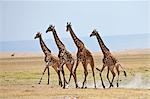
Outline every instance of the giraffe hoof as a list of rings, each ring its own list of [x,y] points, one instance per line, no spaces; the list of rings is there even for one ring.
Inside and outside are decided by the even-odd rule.
[[[41,82],[37,83],[40,84],[40,83]]]
[[[84,88],[87,89],[87,86]]]
[[[117,87],[119,87],[119,84],[117,82]]]
[[[82,87],[77,86],[76,88],[80,89]]]
[[[114,87],[112,83],[111,83],[109,87],[109,88]]]
[[[62,87],[63,86],[62,83],[60,83],[58,84]]]
[[[62,82],[59,82],[59,85],[62,85]]]
[[[77,88],[79,88],[77,84],[76,87]]]
[[[102,87],[105,89],[105,86]]]
[[[103,83],[102,85],[105,90],[105,85]]]
[[[109,88],[113,87],[113,85],[110,85]]]

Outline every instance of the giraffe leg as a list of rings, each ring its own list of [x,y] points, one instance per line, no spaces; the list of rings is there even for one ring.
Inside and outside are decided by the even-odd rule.
[[[86,84],[86,79],[88,74],[86,61],[82,62],[84,69],[84,73],[85,77],[81,88],[84,88],[85,82]],[[87,88],[86,86],[85,88]]]
[[[44,75],[47,68],[46,66],[42,74],[42,75],[38,84],[40,84],[42,80],[43,76]]]
[[[103,65],[102,69],[101,70],[97,68],[96,69],[101,72],[99,73],[101,80],[103,88],[105,88],[105,87],[102,77],[102,72],[106,66],[107,65]]]
[[[63,77],[64,82],[63,89],[65,89],[65,84],[66,82],[64,69],[63,67],[65,63],[63,60],[60,60],[61,62],[59,69],[62,71]]]
[[[125,78],[127,76],[126,72],[122,66],[120,65],[122,64],[118,64],[116,65],[120,67],[117,68],[121,67],[124,73]]]
[[[77,80],[76,71],[79,64],[79,60],[77,59],[76,65],[74,71],[73,70],[74,78],[75,80],[76,78],[76,82],[77,84]],[[77,86],[76,85],[76,87],[77,87]]]
[[[96,89],[96,82],[95,78],[94,65],[94,61],[92,60],[90,64],[91,65],[92,71],[94,82],[94,86]]]
[[[109,77],[109,68],[108,66],[107,77],[109,84],[111,84]]]
[[[62,82],[60,74],[60,70],[56,69],[60,66],[57,64],[56,64],[52,66],[57,73],[58,77],[59,84],[62,88]]]
[[[58,73],[59,82],[59,84],[62,88],[62,82],[60,74],[60,73],[59,69],[57,75]]]
[[[63,67],[65,63],[65,61],[63,57],[60,57],[60,63],[61,63],[58,69],[59,70],[63,73],[61,74],[64,74],[65,75]],[[65,76],[63,76],[64,80],[64,83],[68,84],[68,82],[66,80]]]
[[[70,83],[71,77],[72,75],[70,71],[69,81],[68,79],[68,85]]]
[[[119,77],[120,73],[119,69],[119,65],[117,65],[116,68],[118,76],[117,77],[117,87],[119,87]]]
[[[78,88],[78,86],[75,76],[74,72],[72,71],[73,67],[73,64],[66,64],[66,65],[70,72],[70,76],[73,75],[74,80],[76,88]]]
[[[63,66],[62,67],[62,71],[64,82],[63,89],[65,89],[65,82],[66,84],[65,74]]]
[[[86,82],[86,80],[88,73],[87,69],[85,69],[84,72],[85,77],[82,85],[82,87],[83,89]],[[87,87],[88,86],[84,87],[87,88]]]
[[[69,76],[68,84],[69,84],[71,79],[72,73],[72,65],[69,63],[67,63],[66,66],[68,69],[70,73],[70,78]]]
[[[48,68],[48,81],[47,85],[49,85],[50,73],[49,66]]]
[[[64,73],[65,76],[64,68],[61,69],[62,75]],[[65,83],[68,84],[68,83],[66,79],[67,78],[63,78],[65,79]]]
[[[111,83],[109,87],[109,88],[113,87],[113,81],[116,75],[113,69],[113,67],[111,67],[110,70],[113,76],[112,79]]]
[[[74,72],[73,71],[74,61],[73,59],[71,64],[70,62],[71,65],[69,67],[69,64],[66,64],[66,65],[70,72],[70,76],[68,81],[68,85],[70,83],[71,77]]]

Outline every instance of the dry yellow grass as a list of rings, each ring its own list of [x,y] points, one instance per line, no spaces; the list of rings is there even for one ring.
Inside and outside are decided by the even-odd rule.
[[[114,54],[118,59],[126,70],[127,72],[128,77],[126,78],[124,77],[122,71],[120,76],[121,82],[120,80],[120,85],[122,85],[122,88],[116,88],[116,82],[114,82],[115,88],[109,89],[102,89],[99,76],[99,74],[96,70],[96,79],[98,87],[98,89],[94,89],[92,83],[93,85],[93,80],[90,66],[88,67],[89,71],[89,74],[87,79],[88,85],[88,89],[75,89],[73,79],[71,80],[70,87],[67,89],[62,89],[62,88],[58,86],[58,80],[57,76],[55,72],[52,68],[50,69],[51,73],[50,78],[50,85],[46,85],[47,81],[47,74],[45,74],[44,78],[40,86],[37,84],[44,68],[45,63],[43,61],[43,55],[41,54],[33,54],[31,55],[27,53],[26,54],[20,53],[15,55],[18,55],[14,57],[10,57],[8,52],[0,56],[0,98],[5,99],[40,99],[38,98],[47,99],[101,99],[135,99],[149,99],[150,95],[150,79],[149,81],[150,75],[150,53],[148,53],[144,50],[145,51],[141,51],[142,53],[138,52],[134,52],[133,54],[128,52],[114,53]],[[102,66],[102,61],[101,63],[102,56],[99,54],[92,54],[94,55],[95,67],[97,67],[101,68]],[[78,70],[77,68],[77,73],[79,85],[81,85],[80,82],[82,82],[84,77],[83,69],[81,64],[80,64]],[[141,76],[140,80],[142,80],[141,86],[145,86],[141,89],[141,87],[137,88],[134,85],[139,82],[138,81],[138,80],[133,81],[133,85],[132,83],[132,79],[134,79],[136,74],[138,74]],[[104,71],[103,75],[105,82],[106,83],[107,83],[106,76],[106,71]],[[69,72],[65,67],[66,75],[67,80],[68,78]],[[127,88],[127,87],[130,81],[131,83],[131,88]]]
[[[44,99],[149,99],[150,94],[150,90],[142,89],[125,89],[121,88],[105,89],[73,89],[75,88],[63,89],[58,87],[54,87],[45,85],[35,85],[34,87],[29,85],[17,85],[15,86],[4,86],[0,88],[0,94],[1,98],[10,99],[41,99],[39,98]]]

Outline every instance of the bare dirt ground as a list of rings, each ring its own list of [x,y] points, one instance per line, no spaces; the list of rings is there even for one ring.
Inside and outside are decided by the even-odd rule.
[[[132,51],[128,50],[128,51],[119,52],[115,52],[113,53],[120,62],[124,68],[125,68],[127,73],[127,77],[124,77],[123,72],[121,72],[120,77],[120,87],[116,89],[116,80],[115,78],[114,84],[114,88],[108,89],[110,88],[103,89],[101,85],[101,82],[99,76],[99,72],[95,70],[96,75],[97,89],[94,89],[93,83],[93,79],[90,66],[89,65],[88,71],[89,69],[89,74],[87,80],[87,89],[75,89],[74,82],[72,78],[68,88],[66,89],[62,89],[62,88],[58,86],[58,78],[53,68],[50,68],[50,85],[46,85],[47,83],[47,74],[45,74],[43,79],[41,85],[37,84],[44,68],[45,64],[43,61],[43,55],[38,53],[15,53],[15,57],[11,57],[10,53],[0,53],[0,99],[55,99],[108,99],[149,99],[150,95],[150,50],[140,50]],[[81,64],[78,66],[77,73],[78,83],[81,87],[84,76],[83,68]],[[95,63],[95,67],[101,68],[102,66],[102,57],[100,53],[95,53],[93,54]],[[108,88],[108,82],[106,78],[106,69],[103,74],[102,73],[105,83],[105,84]],[[69,73],[67,69],[65,67],[65,72],[67,80],[69,76]]]

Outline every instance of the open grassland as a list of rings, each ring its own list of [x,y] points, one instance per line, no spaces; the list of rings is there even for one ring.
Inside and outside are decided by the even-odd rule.
[[[115,55],[125,69],[127,73],[127,77],[124,77],[123,72],[121,72],[120,77],[120,88],[116,88],[116,79],[115,78],[114,85],[115,87],[110,89],[102,89],[101,84],[101,82],[99,76],[99,72],[95,70],[97,86],[99,88],[95,89],[94,90],[93,79],[90,66],[88,66],[88,69],[89,73],[87,79],[87,89],[75,89],[73,77],[71,80],[70,85],[67,89],[62,89],[62,88],[58,86],[58,78],[53,68],[50,68],[50,85],[46,85],[47,83],[47,71],[42,81],[41,85],[37,84],[42,73],[44,68],[45,64],[43,60],[43,56],[41,56],[41,54],[34,55],[26,54],[24,56],[20,56],[19,54],[13,57],[6,55],[8,57],[0,57],[0,99],[29,99],[27,98],[36,99],[40,99],[38,98],[47,99],[101,99],[111,99],[149,99],[150,95],[150,55],[149,51],[145,51],[134,53],[128,52],[130,51],[117,53],[112,54]],[[84,78],[84,74],[82,65],[81,64],[78,66],[77,73],[78,83],[80,87]],[[100,53],[95,53],[93,54],[95,63],[95,67],[101,68],[102,66],[102,57]],[[105,69],[103,74],[102,74],[106,85],[108,88],[108,82],[106,78],[106,72],[107,70]],[[65,74],[68,81],[69,75],[69,73],[65,66]]]

